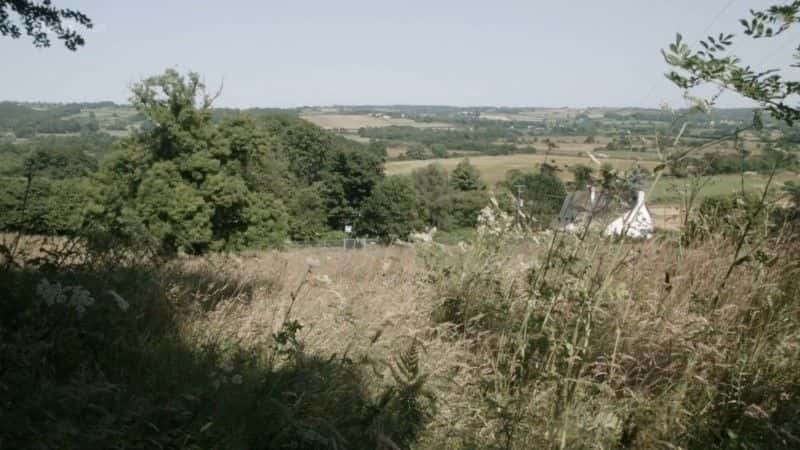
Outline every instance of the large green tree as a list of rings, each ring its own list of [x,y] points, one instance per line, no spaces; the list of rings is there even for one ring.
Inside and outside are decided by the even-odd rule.
[[[321,188],[328,213],[328,224],[333,229],[342,229],[344,225],[353,223],[357,218],[359,209],[370,196],[376,186],[383,178],[383,169],[384,159],[377,154],[360,147],[345,146],[343,142],[338,144],[329,153],[329,163],[322,175]]]
[[[452,189],[449,183],[449,177],[446,169],[440,164],[430,164],[424,167],[414,170],[411,175],[415,188],[418,201],[419,213],[420,218],[428,224],[443,229],[449,228],[452,224],[450,205]]]
[[[239,116],[229,119],[218,125],[212,121],[211,108],[212,101],[198,75],[193,73],[184,76],[173,70],[167,70],[164,74],[149,78],[134,86],[131,102],[154,126],[122,142],[120,153],[105,164],[98,178],[104,188],[94,210],[109,233],[151,241],[161,252],[172,253],[179,249],[190,252],[247,247],[279,246],[288,233],[288,220],[283,203],[273,195],[282,189],[281,180],[264,180],[261,171],[274,174],[277,170],[269,170],[271,161],[281,164],[268,144],[268,140],[249,118]]]
[[[480,174],[477,168],[471,164],[468,158],[465,158],[457,164],[450,177],[450,182],[453,188],[460,191],[465,191],[482,190],[486,187],[480,179]]]
[[[411,232],[420,225],[417,201],[413,184],[410,178],[406,176],[389,176],[377,185],[372,193],[363,206],[358,227],[361,233],[379,237],[386,242],[390,242],[396,239],[406,239]]]

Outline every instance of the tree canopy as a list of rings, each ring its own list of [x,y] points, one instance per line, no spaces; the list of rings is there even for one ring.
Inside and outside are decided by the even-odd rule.
[[[124,140],[121,152],[105,164],[99,178],[103,188],[96,210],[104,219],[103,223],[122,227],[108,231],[123,235],[149,238],[162,252],[172,253],[179,249],[190,252],[243,247],[279,246],[288,234],[288,220],[283,203],[277,199],[270,183],[264,181],[251,168],[281,164],[269,145],[269,140],[250,118],[243,116],[229,118],[218,125],[213,123],[210,109],[212,101],[198,75],[193,73],[183,76],[173,70],[167,70],[163,75],[151,77],[134,86],[131,102],[154,124],[153,128]]]
[[[413,230],[419,225],[418,208],[413,183],[409,177],[401,176],[390,176],[377,185],[374,192],[366,202],[363,208],[361,221],[359,227],[361,232],[380,237],[388,242],[398,239],[406,239]]]
[[[464,191],[482,190],[486,187],[480,179],[480,175],[478,169],[470,163],[468,157],[460,161],[453,171],[450,178],[451,185],[457,190]]]
[[[93,26],[91,19],[80,11],[55,7],[50,0],[44,0],[40,2],[28,0],[0,0],[0,35],[18,39],[24,33],[30,37],[36,47],[49,47],[51,43],[51,35],[62,41],[67,48],[73,51],[85,44],[84,37],[69,25],[73,24],[90,30]]]

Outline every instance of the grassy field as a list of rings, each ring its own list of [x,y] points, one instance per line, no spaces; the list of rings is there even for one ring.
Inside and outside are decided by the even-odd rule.
[[[327,114],[314,113],[310,114],[304,114],[300,117],[326,129],[334,129],[357,130],[361,128],[374,127],[401,126],[409,126],[421,128],[451,128],[455,125],[443,123],[426,123],[416,122],[410,119],[385,117],[381,116],[377,117],[365,114]]]
[[[718,175],[708,178],[699,192],[699,198],[730,195],[742,191],[742,180],[745,191],[756,194],[762,192],[769,176],[762,174],[752,174],[743,176],[736,174],[729,175]],[[663,177],[654,188],[650,197],[650,202],[656,204],[680,204],[691,182],[689,179],[682,179],[667,177]],[[770,189],[777,194],[783,184],[787,181],[800,181],[799,175],[789,172],[781,172],[775,176]]]
[[[649,193],[648,201],[658,229],[674,229],[678,228],[681,208],[691,180],[668,177],[662,177],[655,186],[645,186]],[[468,159],[478,168],[484,181],[491,186],[504,179],[506,172],[513,169],[526,170],[536,169],[543,160],[544,155],[531,155],[485,156],[473,156]],[[698,200],[708,197],[729,195],[742,190],[742,177],[738,174],[710,176],[702,185],[697,197]],[[461,159],[452,158],[421,161],[417,160],[405,161],[391,161],[386,164],[386,173],[390,175],[409,174],[414,170],[432,163],[438,163],[451,171]],[[573,175],[566,169],[576,163],[595,167],[588,157],[555,155],[547,159],[562,169],[558,175],[565,181],[571,181]],[[609,156],[620,156],[604,159],[618,169],[626,169],[637,163],[644,167],[651,169],[659,163],[651,159],[636,161],[626,158],[626,152],[610,152]],[[749,174],[744,176],[744,190],[757,195],[763,190],[767,180],[767,174]],[[781,186],[787,181],[800,181],[800,176],[791,172],[781,172],[775,176],[771,189],[773,198],[779,194]]]
[[[593,162],[587,157],[556,155],[552,155],[546,158],[541,154],[528,155],[478,156],[470,157],[469,161],[478,168],[484,181],[489,184],[493,185],[504,179],[506,172],[513,169],[528,170],[537,168],[540,163],[547,161],[561,169],[560,175],[565,179],[570,179],[572,175],[567,171],[568,167],[579,164],[594,166]],[[399,174],[409,174],[414,170],[432,163],[438,163],[451,171],[461,160],[456,158],[449,159],[416,160],[406,161],[395,161],[386,163],[386,173],[390,175]],[[603,159],[618,169],[627,169],[637,162],[630,159],[614,158]],[[641,166],[650,170],[658,164],[655,160],[639,161]]]

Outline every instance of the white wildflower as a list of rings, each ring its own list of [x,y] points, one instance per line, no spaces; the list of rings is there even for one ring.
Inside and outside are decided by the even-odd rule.
[[[85,312],[87,308],[94,304],[94,299],[88,291],[79,286],[72,286],[64,289],[65,292],[70,290],[71,294],[68,304],[76,311],[79,316],[82,316]]]
[[[82,316],[89,307],[94,304],[94,299],[88,291],[80,286],[62,286],[59,282],[51,283],[46,279],[42,279],[38,284],[36,288],[37,295],[45,305],[50,306],[57,304],[64,304],[74,309],[79,316]]]
[[[39,297],[46,305],[51,306],[54,304],[60,304],[66,302],[66,296],[63,291],[61,284],[56,282],[52,284],[46,279],[43,278],[38,284],[36,288],[36,292]]]

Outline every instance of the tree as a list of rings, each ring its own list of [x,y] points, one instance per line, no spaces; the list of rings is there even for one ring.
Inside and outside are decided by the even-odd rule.
[[[489,204],[489,194],[484,190],[474,190],[472,191],[460,191],[452,192],[447,198],[448,213],[452,221],[452,226],[459,227],[475,227],[481,210]]]
[[[415,187],[420,217],[425,223],[446,230],[451,224],[450,208],[451,194],[452,190],[449,181],[448,173],[441,164],[430,164],[424,167],[414,170],[411,175]]]
[[[299,239],[311,239],[330,229],[341,230],[345,224],[354,224],[363,203],[370,195],[374,186],[382,180],[385,157],[385,145],[379,142],[363,145],[322,129],[302,119],[285,115],[271,115],[260,120],[270,139],[270,145],[277,149],[276,161],[286,160],[288,165],[280,171],[289,175],[290,191],[278,196],[284,198],[292,211],[302,216],[292,222],[292,235]],[[294,197],[311,185],[316,193],[303,192],[316,208],[316,199],[323,202],[322,208],[304,212]],[[315,225],[324,214],[327,230],[321,230]],[[315,224],[311,229],[301,230],[302,223]],[[279,174],[274,174],[261,177],[266,181]],[[254,172],[264,172],[260,168]]]
[[[374,188],[383,178],[383,170],[384,158],[365,149],[346,147],[340,145],[332,149],[329,164],[322,175],[321,187],[328,215],[328,224],[333,229],[342,229],[344,225],[353,222],[364,201],[371,195]]]
[[[50,35],[54,35],[57,39],[62,40],[67,49],[74,50],[85,44],[84,38],[76,31],[69,26],[70,23],[89,29],[93,27],[91,20],[84,14],[78,11],[70,9],[63,9],[53,6],[51,0],[36,2],[29,0],[0,0],[0,35],[16,39],[21,37],[23,32],[33,39],[35,47],[47,47],[51,46]]]
[[[86,203],[86,197],[90,190],[88,179],[73,179],[55,180],[39,177],[30,179],[10,178],[0,178],[0,230],[9,231],[22,231],[26,233],[48,235],[73,235],[79,232],[83,221],[82,213]]]
[[[331,151],[335,144],[335,136],[306,121],[284,115],[276,115],[266,119],[264,124],[267,131],[278,138],[282,144],[283,149],[289,160],[289,169],[299,182],[307,186],[321,181],[324,173],[330,166],[333,155]]]
[[[413,144],[405,151],[405,155],[406,159],[417,160],[424,160],[429,158],[430,154],[427,148],[420,144]]]
[[[667,50],[661,50],[666,62],[675,69],[666,74],[667,78],[686,91],[705,84],[713,84],[724,90],[732,91],[757,102],[774,117],[791,125],[800,118],[800,110],[796,105],[795,95],[800,94],[800,82],[785,79],[777,69],[763,70],[744,63],[731,52],[735,37],[732,33],[720,33],[717,37],[709,36],[700,42],[702,49],[697,51],[690,49],[679,33]],[[773,38],[785,32],[800,20],[800,0],[795,0],[790,3],[781,5],[775,5],[760,11],[751,10],[749,20],[741,18],[744,34],[754,39],[766,39]],[[791,66],[800,67],[800,46],[794,57],[799,61]],[[757,128],[760,124],[760,119],[756,116],[753,121]],[[701,106],[710,107],[712,102],[704,101]]]
[[[253,173],[253,168],[267,166],[270,154],[266,137],[246,118],[234,118],[217,125],[212,121],[211,108],[213,98],[208,95],[197,74],[191,73],[184,77],[173,70],[167,70],[164,74],[149,78],[134,86],[131,102],[153,124],[153,128],[122,141],[122,152],[107,162],[98,177],[101,187],[100,195],[93,211],[108,233],[134,240],[149,242],[163,253],[171,254],[180,249],[195,253],[212,250],[281,245],[288,232],[288,220],[283,204],[268,191],[268,184]]]
[[[328,212],[326,208],[325,201],[318,185],[298,189],[289,202],[289,211],[290,215],[289,224],[290,230],[289,232],[292,239],[306,241],[318,239],[328,230]]]
[[[447,148],[444,144],[435,144],[431,146],[431,153],[434,158],[447,158],[449,155]]]
[[[593,182],[593,178],[594,168],[581,164],[577,164],[570,167],[570,171],[573,175],[573,185],[574,189],[579,190],[585,189]]]
[[[476,167],[470,163],[468,158],[465,158],[461,161],[460,161],[451,174],[450,181],[452,187],[457,190],[462,191],[482,190],[486,187],[480,179],[480,175]]]
[[[548,224],[550,219],[559,212],[566,195],[566,190],[564,185],[556,175],[549,171],[531,172],[525,172],[513,170],[507,173],[503,186],[517,198],[523,201],[522,211],[527,217],[544,225]],[[515,212],[516,206],[507,206],[510,212]]]
[[[24,171],[26,175],[34,175],[43,176],[47,178],[60,179],[87,176],[97,171],[98,167],[98,161],[77,149],[65,148],[56,148],[47,150],[40,148],[29,155],[24,162]]]
[[[368,151],[376,156],[385,160],[388,155],[387,150],[387,146],[385,142],[375,140],[371,140],[367,147]]]
[[[412,181],[409,177],[397,176],[389,176],[377,185],[369,199],[365,203],[362,209],[360,221],[358,227],[361,233],[377,236],[386,242],[390,242],[397,239],[406,239],[411,232],[419,225],[418,206]]]

